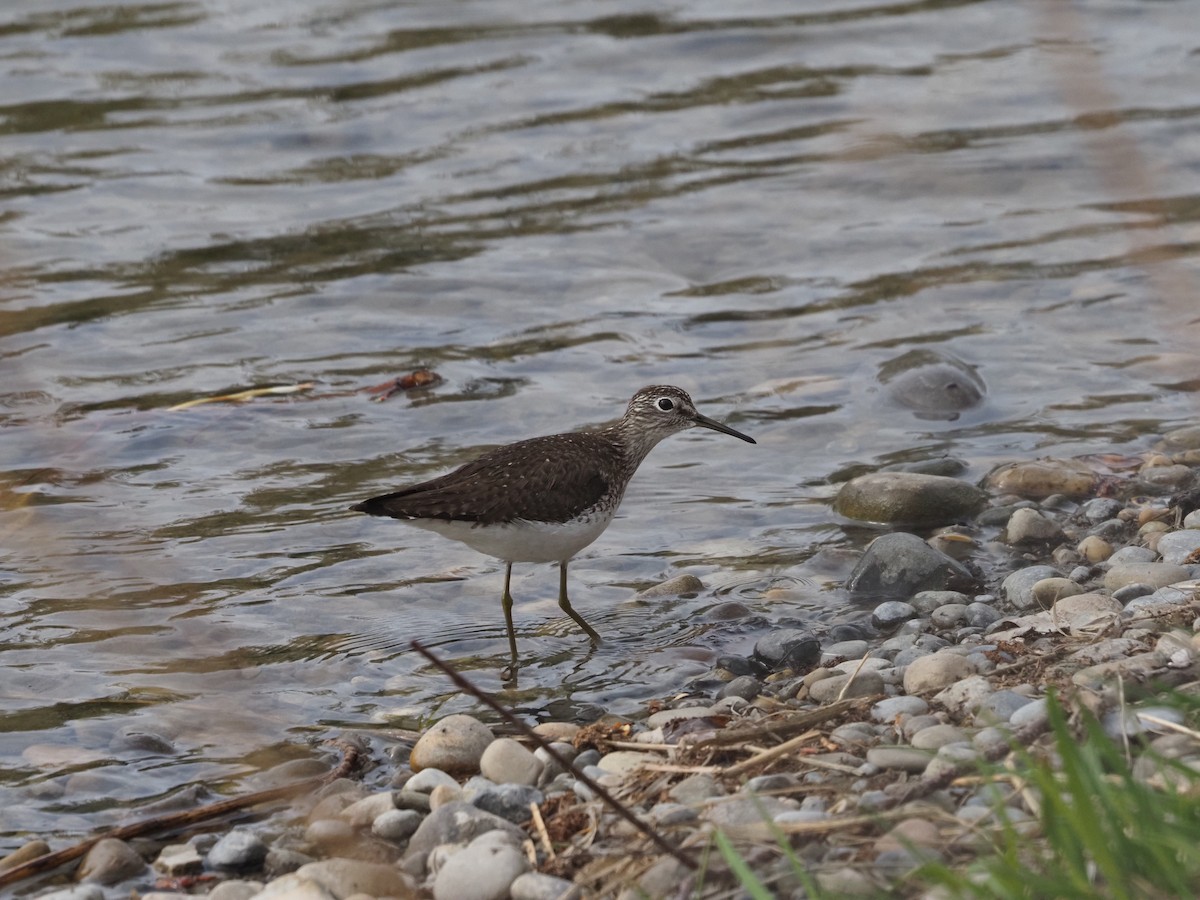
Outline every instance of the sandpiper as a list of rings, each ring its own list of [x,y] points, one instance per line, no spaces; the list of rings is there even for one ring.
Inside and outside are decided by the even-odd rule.
[[[571,605],[567,593],[567,565],[574,556],[598,538],[612,520],[632,476],[653,446],[670,435],[699,425],[756,444],[753,438],[698,413],[688,393],[675,386],[650,385],[635,392],[621,420],[597,430],[541,436],[501,446],[445,475],[355,504],[351,510],[395,518],[453,539],[506,563],[502,602],[513,665],[517,657],[510,588],[513,562],[559,562],[559,606],[598,644],[600,637]]]

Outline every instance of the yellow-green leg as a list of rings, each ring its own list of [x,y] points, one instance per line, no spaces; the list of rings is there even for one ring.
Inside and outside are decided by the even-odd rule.
[[[586,632],[595,644],[603,643],[601,638],[583,618],[571,606],[567,593],[567,561],[563,561],[560,565],[560,577],[559,606],[570,617]]]
[[[510,584],[512,563],[506,563],[506,572],[502,599],[502,603],[506,624],[512,662],[515,667],[517,659],[517,649],[512,614],[513,599],[510,592]]]

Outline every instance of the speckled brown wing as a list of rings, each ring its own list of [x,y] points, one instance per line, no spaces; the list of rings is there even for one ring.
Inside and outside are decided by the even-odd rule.
[[[610,495],[613,483],[619,483],[619,455],[616,446],[590,433],[543,436],[503,446],[438,478],[356,504],[351,509],[373,515],[465,521],[487,526],[519,519],[540,522],[565,522],[592,508]]]

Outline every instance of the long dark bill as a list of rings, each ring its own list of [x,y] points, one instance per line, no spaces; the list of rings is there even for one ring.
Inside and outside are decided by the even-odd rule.
[[[752,444],[757,444],[754,439],[725,425],[698,413],[695,416],[695,422],[697,425],[735,437]]]

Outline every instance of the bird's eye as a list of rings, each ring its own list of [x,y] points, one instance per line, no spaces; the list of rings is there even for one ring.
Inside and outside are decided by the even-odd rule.
[[[657,400],[655,405],[658,410],[666,412],[672,410],[676,404],[669,398],[663,397]]]

